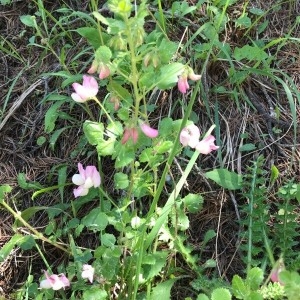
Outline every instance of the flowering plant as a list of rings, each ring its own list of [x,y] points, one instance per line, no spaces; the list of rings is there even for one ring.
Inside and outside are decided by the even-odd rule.
[[[180,192],[200,153],[205,154],[218,149],[211,134],[213,126],[201,141],[199,128],[188,121],[200,84],[201,75],[197,75],[184,59],[177,55],[178,43],[170,41],[161,30],[155,30],[147,34],[144,29],[145,19],[149,13],[145,0],[138,6],[133,6],[129,0],[110,0],[107,7],[115,17],[111,18],[94,11],[93,16],[99,25],[93,30],[82,28],[78,30],[93,46],[94,53],[83,74],[71,76],[69,82],[74,90],[69,95],[69,100],[86,111],[90,118],[85,120],[83,124],[84,140],[96,150],[97,166],[78,163],[78,171],[72,176],[73,196],[58,209],[63,214],[64,230],[57,230],[50,222],[45,231],[50,237],[43,240],[55,245],[67,253],[71,258],[67,266],[58,266],[65,272],[58,275],[45,273],[46,279],[40,280],[40,288],[60,292],[70,287],[72,294],[85,299],[106,299],[115,290],[119,299],[142,297],[146,290],[155,297],[155,291],[151,291],[151,286],[159,285],[156,279],[164,273],[166,260],[178,251],[188,253],[185,243],[184,231],[189,228],[189,214],[199,212],[203,202],[202,196],[193,194],[181,197]],[[174,88],[178,97],[192,97],[184,107],[183,117],[178,119],[154,117],[155,108],[159,108],[152,97],[154,90],[167,91]],[[170,167],[178,155],[186,155],[184,149],[186,145],[196,150],[190,159],[181,177],[174,179],[170,187],[165,187],[167,177],[171,177]],[[85,231],[96,237],[92,248],[80,247],[80,238]],[[188,254],[185,258],[193,270],[197,271],[197,259]],[[114,171],[108,170],[106,162],[113,163]],[[178,220],[173,219],[173,209],[177,210]],[[170,289],[162,295],[165,299],[169,298]],[[95,44],[95,31],[101,39]],[[68,244],[63,244],[59,241],[69,239]],[[60,193],[63,194],[62,185],[59,185]],[[178,232],[173,232],[172,227],[177,228]]]

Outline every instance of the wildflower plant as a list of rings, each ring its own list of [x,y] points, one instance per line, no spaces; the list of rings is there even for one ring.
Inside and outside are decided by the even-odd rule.
[[[38,285],[32,286],[31,293],[38,293],[44,299],[51,299],[57,290],[64,299],[74,299],[80,297],[84,299],[108,299],[112,291],[120,299],[136,299],[140,297],[154,298],[163,287],[162,297],[169,299],[171,288],[177,279],[168,273],[169,257],[180,252],[193,270],[198,273],[197,262],[199,258],[193,255],[183,232],[189,228],[189,213],[197,213],[202,207],[203,199],[201,195],[191,194],[181,198],[180,192],[200,153],[207,154],[218,149],[211,134],[215,126],[211,126],[207,133],[201,132],[193,122],[188,120],[197,94],[201,79],[180,55],[178,43],[170,41],[160,29],[147,33],[144,28],[145,19],[150,15],[145,0],[137,6],[126,0],[110,0],[107,4],[113,18],[104,16],[98,11],[93,11],[93,16],[97,22],[96,28],[79,28],[78,30],[93,47],[94,53],[84,73],[69,75],[68,81],[72,90],[68,97],[68,102],[73,106],[86,110],[90,118],[83,122],[83,131],[87,142],[97,150],[98,165],[84,165],[81,161],[76,162],[79,170],[70,179],[73,189],[72,199],[57,205],[48,211],[49,223],[42,235],[35,230],[34,234],[69,254],[69,263],[52,270],[45,257],[43,257],[47,270]],[[188,97],[188,105],[185,109],[182,119],[174,120],[168,117],[158,120],[151,119],[151,112],[155,106],[151,95],[157,90],[168,90],[173,88],[178,89],[178,95]],[[175,156],[180,154],[184,146],[195,151],[181,177],[167,193],[163,191]],[[97,237],[96,246],[90,249],[81,247],[78,239],[85,231],[90,232]],[[113,188],[116,192],[111,195],[106,183],[105,165],[107,161],[114,163]],[[86,203],[95,202],[92,209],[85,211]],[[92,103],[98,106],[98,116],[91,108]],[[39,189],[38,194],[58,188]],[[64,225],[55,223],[59,215]],[[95,44],[95,32],[100,37]],[[39,247],[34,239],[31,246]],[[193,82],[199,82],[192,91]],[[27,226],[26,222],[21,218],[20,222]],[[68,241],[61,245],[61,240]]]

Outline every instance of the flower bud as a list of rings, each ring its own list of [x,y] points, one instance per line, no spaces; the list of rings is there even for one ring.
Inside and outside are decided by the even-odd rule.
[[[104,79],[108,77],[110,74],[110,70],[108,66],[104,64],[101,64],[99,70],[99,77],[100,79]]]

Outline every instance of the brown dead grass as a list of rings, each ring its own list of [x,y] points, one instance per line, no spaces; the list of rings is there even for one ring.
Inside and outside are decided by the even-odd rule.
[[[46,194],[31,201],[31,191],[24,191],[18,187],[17,178],[18,173],[25,173],[28,181],[36,181],[46,186],[56,185],[56,173],[52,171],[53,166],[65,164],[72,167],[68,169],[69,177],[76,170],[75,162],[86,159],[79,154],[71,160],[70,155],[79,141],[78,128],[67,130],[61,137],[54,151],[47,145],[37,146],[36,139],[44,134],[44,115],[48,107],[40,102],[46,93],[56,89],[58,83],[53,80],[46,82],[40,78],[42,73],[53,69],[56,62],[55,57],[47,56],[42,65],[38,65],[39,50],[29,50],[27,43],[29,32],[24,33],[24,26],[19,20],[20,15],[31,14],[30,1],[18,2],[10,6],[2,7],[0,14],[0,35],[10,41],[20,56],[20,60],[0,52],[0,59],[3,69],[0,75],[0,108],[4,105],[8,92],[10,94],[6,108],[2,113],[0,125],[0,184],[10,184],[14,189],[8,200],[13,207],[22,210],[33,205],[52,205],[59,202],[59,194]],[[231,170],[243,172],[246,166],[261,153],[266,157],[266,170],[273,164],[277,166],[280,172],[279,184],[292,177],[300,183],[300,165],[299,138],[297,148],[292,151],[293,137],[293,128],[287,125],[291,124],[291,113],[284,91],[267,78],[251,78],[243,87],[244,95],[239,95],[241,108],[237,108],[234,101],[224,94],[217,97],[209,91],[227,77],[229,67],[224,61],[208,64],[205,76],[207,84],[205,88],[212,112],[218,99],[223,158],[224,166]],[[214,156],[201,157],[198,163],[203,171],[195,170],[187,182],[189,191],[194,193],[201,192],[205,197],[205,207],[200,213],[191,217],[191,227],[188,232],[189,242],[193,244],[196,250],[200,249],[204,233],[209,229],[214,229],[218,234],[218,239],[211,242],[205,249],[203,259],[216,258],[219,275],[230,280],[232,275],[241,271],[241,261],[237,251],[237,216],[233,204],[239,200],[237,195],[224,191],[208,182],[202,172],[220,164]],[[29,265],[38,278],[44,265],[36,254],[23,252],[17,247],[4,262],[0,262],[0,296],[8,297],[11,292],[22,286],[28,275]],[[275,106],[279,106],[281,110],[280,118],[287,126],[281,125],[282,134],[272,138],[268,133],[267,123],[263,115],[249,106],[243,99],[247,93],[249,86],[264,109],[269,113],[269,105],[261,86],[267,86],[267,91]],[[266,39],[279,38],[288,32],[300,10],[298,1],[290,1],[294,6],[287,4],[278,12],[270,11],[266,18],[270,21],[268,29],[264,34]],[[290,75],[300,91],[300,76],[299,45],[288,42],[277,53],[278,58],[274,67]],[[14,220],[7,212],[0,208],[0,248],[4,245],[14,233],[12,226]],[[247,131],[249,135],[247,142],[263,144],[261,150],[250,153],[241,153],[237,150],[241,143],[240,134]],[[201,129],[205,131],[213,121],[207,116],[203,100],[199,98],[194,110],[199,116]],[[226,42],[242,46],[244,30],[233,29],[226,34]],[[64,259],[63,254],[49,246],[43,245],[47,249],[48,260],[56,265]],[[167,113],[172,102],[171,95],[163,93],[160,100],[159,114]],[[185,285],[176,285],[173,299],[182,299],[189,295]],[[42,213],[36,215],[31,221],[32,225],[38,228],[45,226],[46,215]],[[252,4],[265,10],[272,6],[274,1],[256,1]],[[72,116],[82,121],[87,117],[76,107],[72,112]],[[105,174],[113,174],[113,165],[107,162]],[[107,188],[111,186],[112,178],[107,178],[105,184]],[[92,247],[93,237],[87,239],[87,247]],[[298,26],[291,35],[300,37]],[[20,76],[10,92],[12,80]],[[174,174],[180,176],[180,171],[174,165]],[[87,4],[81,2],[79,9],[86,9]],[[237,6],[235,11],[242,11],[241,6]],[[51,1],[48,9],[55,8]],[[297,115],[300,124],[299,104]],[[177,117],[182,117],[179,109]],[[178,162],[184,166],[185,162]],[[49,178],[51,171],[53,176]]]

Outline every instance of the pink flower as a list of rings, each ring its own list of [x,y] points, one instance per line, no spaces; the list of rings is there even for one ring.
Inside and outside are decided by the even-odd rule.
[[[214,146],[215,137],[211,135],[209,135],[206,137],[197,144],[195,148],[196,148],[196,150],[202,154],[209,154],[211,151],[216,150],[220,147],[215,145]]]
[[[183,146],[189,146],[194,149],[199,142],[200,135],[200,131],[198,127],[196,125],[192,124],[187,126],[181,131],[180,136],[180,141]]]
[[[79,174],[77,174],[73,175],[72,180],[73,183],[79,186],[78,188],[74,189],[73,193],[74,193],[75,198],[80,196],[84,196],[88,194],[89,189],[92,187],[99,187],[101,182],[101,180],[100,175],[95,166],[87,166],[85,170],[80,162],[78,165]]]
[[[58,290],[62,288],[68,287],[70,286],[70,282],[66,276],[64,275],[66,274],[58,274],[60,275],[53,274],[49,276],[48,272],[46,271],[44,271],[46,279],[42,280],[40,283],[40,288]]]
[[[126,144],[129,139],[132,139],[133,143],[136,144],[138,137],[138,132],[136,128],[125,128],[121,142],[122,144]]]
[[[283,285],[279,278],[280,273],[285,270],[285,266],[282,258],[280,258],[275,264],[271,272],[270,277],[271,281],[275,283],[276,282],[281,283],[279,284]]]
[[[189,85],[187,79],[187,75],[185,74],[183,74],[179,76],[178,83],[178,89],[181,93],[185,94],[189,88]]]
[[[94,268],[90,265],[88,264],[84,264],[83,266],[83,270],[81,274],[81,276],[83,279],[87,279],[91,282],[89,283],[93,283],[94,272]]]
[[[150,127],[150,126],[145,123],[142,123],[141,125],[140,123],[140,127],[144,134],[149,137],[152,138],[154,138],[158,136],[158,130],[155,129]]]
[[[72,86],[76,92],[71,94],[71,96],[74,101],[82,103],[96,96],[98,92],[99,87],[97,82],[95,78],[91,76],[85,75],[83,77],[83,83],[82,85],[78,83],[73,83]]]
[[[189,78],[190,80],[197,81],[201,79],[201,75],[195,74],[192,68],[187,66],[186,66],[184,71],[183,72],[179,77],[178,82],[178,89],[181,93],[185,94],[189,88],[189,85],[187,79]]]

